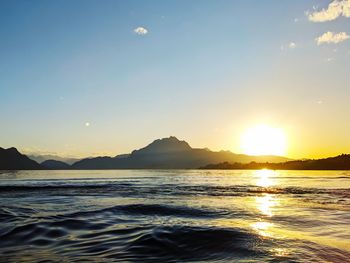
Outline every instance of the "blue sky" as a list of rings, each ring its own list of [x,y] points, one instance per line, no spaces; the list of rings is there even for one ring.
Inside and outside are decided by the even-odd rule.
[[[186,140],[195,147],[208,147],[215,150],[226,149],[239,152],[239,137],[247,127],[263,122],[286,129],[290,142],[289,156],[314,156],[340,153],[350,149],[350,125],[345,121],[350,111],[349,100],[350,40],[339,34],[340,42],[333,43],[339,33],[350,34],[350,21],[345,12],[333,20],[327,9],[331,1],[110,1],[14,1],[0,2],[0,120],[1,124],[0,145],[4,147],[15,146],[26,152],[46,152],[77,156],[104,154],[111,155],[127,152],[144,145],[157,138],[173,135]],[[146,29],[148,34],[137,34],[134,30],[139,27]],[[323,37],[319,46],[316,39],[327,32],[333,33]],[[320,16],[310,16],[323,10]]]

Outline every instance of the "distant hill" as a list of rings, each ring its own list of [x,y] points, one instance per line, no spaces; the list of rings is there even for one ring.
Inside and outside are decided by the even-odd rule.
[[[239,163],[235,163],[223,162],[215,164],[210,164],[202,167],[202,169],[261,169],[286,170],[350,170],[350,154],[344,154],[334,157],[326,158],[322,159],[310,160],[303,160],[291,161],[279,163],[260,163],[252,162],[247,164]]]
[[[33,170],[42,169],[42,167],[36,162],[30,159],[25,155],[21,154],[17,149],[12,147],[13,148],[4,149],[0,147],[0,170]]]
[[[210,163],[226,162],[237,162],[246,163],[254,161],[263,162],[281,162],[290,160],[284,157],[274,156],[251,156],[240,154],[235,154],[229,151],[222,151],[216,152],[205,149],[196,149],[191,147],[187,142],[179,140],[175,137],[170,137],[156,140],[145,147],[138,150],[134,150],[130,155],[121,155],[114,157],[100,157],[83,159],[71,165],[73,169],[188,169],[201,167]]]
[[[70,165],[64,162],[55,160],[47,160],[43,162],[40,165],[46,169],[52,169],[56,170],[65,169],[70,169]]]
[[[63,162],[70,165],[80,160],[79,158],[62,157],[57,155],[47,154],[40,155],[32,154],[27,154],[28,157],[33,160],[39,163],[41,163],[47,160],[54,160]]]

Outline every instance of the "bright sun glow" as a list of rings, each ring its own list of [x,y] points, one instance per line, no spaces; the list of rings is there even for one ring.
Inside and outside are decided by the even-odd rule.
[[[253,127],[247,130],[243,136],[241,140],[241,148],[245,154],[254,155],[285,155],[286,153],[287,143],[286,136],[283,130],[279,128],[272,127],[267,125],[258,125],[260,126]]]

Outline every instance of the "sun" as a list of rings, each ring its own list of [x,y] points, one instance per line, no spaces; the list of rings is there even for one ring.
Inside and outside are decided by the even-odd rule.
[[[250,155],[285,155],[287,147],[287,138],[285,133],[282,129],[274,127],[267,125],[259,125],[248,129],[243,135],[241,139],[241,148],[244,153]]]

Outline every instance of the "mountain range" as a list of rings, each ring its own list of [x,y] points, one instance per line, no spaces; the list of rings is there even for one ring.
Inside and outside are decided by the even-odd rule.
[[[72,169],[193,169],[212,163],[223,162],[221,161],[248,163],[253,161],[266,162],[281,162],[289,160],[288,158],[276,156],[252,156],[241,154],[235,154],[229,151],[221,151],[217,152],[206,149],[201,149],[193,148],[186,142],[180,140],[173,136],[170,137],[156,140],[145,147],[134,151],[126,155],[119,155],[115,157],[105,157],[89,158],[78,161],[72,165]]]
[[[307,159],[299,160],[291,160],[287,158],[278,156],[252,156],[241,154],[236,154],[229,151],[212,151],[205,148],[203,149],[193,148],[185,141],[178,140],[176,137],[170,137],[156,140],[145,147],[131,152],[130,154],[123,154],[112,157],[108,156],[82,159],[70,164],[60,161],[63,159],[54,160],[50,159],[39,163],[22,154],[15,148],[4,149],[0,147],[0,170],[26,170],[49,169],[59,170],[60,169],[196,169],[200,167],[203,169],[257,169],[292,170],[350,170],[350,154],[344,154],[334,157],[312,160]]]
[[[62,157],[57,155],[51,154],[27,154],[28,157],[33,160],[39,163],[43,163],[45,161],[49,160],[53,160],[63,162],[69,165],[71,165],[76,162],[82,159],[77,158],[67,157]]]
[[[105,157],[86,158],[75,162],[71,165],[61,161],[63,159],[52,159],[44,161],[40,164],[19,153],[14,147],[6,150],[1,148],[6,154],[0,155],[0,169],[92,169],[193,169],[213,163],[228,162],[238,162],[242,163],[259,162],[282,162],[289,161],[290,159],[278,156],[252,156],[241,154],[236,154],[229,151],[212,151],[208,149],[203,149],[193,148],[186,142],[180,140],[173,136],[156,140],[145,147],[131,152],[130,154],[124,154],[113,157],[103,156]],[[16,151],[16,154],[9,154]]]

